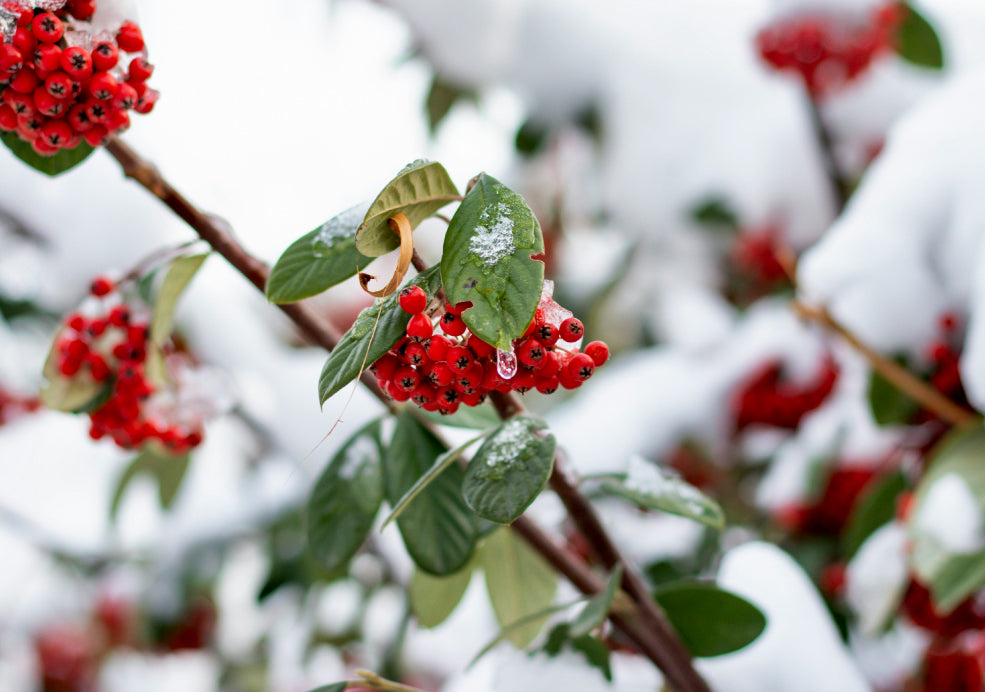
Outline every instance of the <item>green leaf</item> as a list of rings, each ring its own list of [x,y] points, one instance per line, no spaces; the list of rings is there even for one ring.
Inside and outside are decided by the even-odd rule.
[[[583,654],[589,664],[599,669],[608,681],[612,682],[612,673],[609,649],[596,637],[586,634],[575,636],[571,634],[571,626],[567,623],[560,623],[552,629],[542,650],[552,657],[560,654],[563,649],[568,648]]]
[[[918,579],[930,589],[935,610],[944,616],[985,584],[985,550],[958,552],[942,543],[938,538],[921,527],[921,516],[927,497],[934,485],[946,476],[955,475],[966,484],[981,510],[985,510],[985,429],[979,422],[970,427],[953,431],[940,442],[930,454],[930,463],[915,492],[913,509],[909,514],[908,527],[913,549],[909,556],[910,564]]]
[[[691,211],[691,219],[698,225],[715,228],[726,228],[730,230],[738,230],[740,225],[737,215],[725,200],[716,197],[703,202]]]
[[[605,492],[625,498],[643,508],[661,511],[685,517],[717,529],[723,528],[725,523],[724,513],[718,504],[681,478],[670,475],[657,465],[635,456],[630,462],[630,469],[628,475],[621,477],[612,477],[601,479],[601,489]]]
[[[480,559],[485,571],[487,588],[496,618],[503,628],[526,617],[543,611],[551,605],[557,586],[555,573],[543,559],[511,531],[503,529],[490,534],[482,546]],[[505,637],[519,648],[525,647],[536,637],[543,625],[543,619],[537,619],[529,624],[511,629]]]
[[[920,409],[920,405],[911,399],[878,373],[873,371],[870,376],[868,390],[868,401],[874,419],[877,424],[883,426],[907,423]]]
[[[939,38],[935,30],[928,20],[909,3],[904,3],[905,18],[899,29],[896,44],[897,53],[905,60],[917,66],[937,70],[942,69],[944,64],[943,49]]]
[[[451,202],[461,199],[458,190],[441,164],[424,160],[418,160],[408,165],[391,180],[371,205],[356,234],[355,241],[357,249],[365,256],[374,257],[383,255],[399,247],[399,238],[387,225],[387,220],[400,211],[407,216],[413,228]]]
[[[427,109],[429,132],[433,137],[440,124],[458,101],[463,100],[476,101],[476,91],[467,87],[461,87],[443,80],[436,74],[432,80],[427,99]]]
[[[39,394],[42,404],[49,409],[69,413],[86,413],[100,407],[112,394],[113,382],[97,382],[86,374],[80,373],[70,378],[61,375],[58,369],[58,356],[57,349],[58,337],[57,333],[45,361],[42,372],[46,382]]]
[[[409,588],[409,598],[412,611],[419,625],[425,628],[433,628],[444,622],[456,608],[470,584],[474,568],[470,564],[457,572],[446,577],[434,577],[419,569],[414,569]]]
[[[190,464],[190,455],[171,456],[152,447],[148,447],[137,455],[118,480],[110,506],[110,519],[114,521],[125,491],[133,479],[142,474],[149,475],[157,482],[161,507],[166,510],[173,504]]]
[[[344,692],[347,687],[347,682],[342,682],[338,683],[332,684],[324,686],[311,690],[310,692]]]
[[[543,624],[553,615],[566,610],[583,601],[584,599],[562,604],[554,605],[521,618],[502,628],[495,638],[485,645],[475,656],[466,668],[469,668],[503,641],[507,641],[513,632],[536,625],[542,628]]]
[[[543,125],[528,119],[521,126],[516,133],[514,145],[517,152],[525,156],[533,156],[542,150],[547,142],[550,134],[549,129]]]
[[[153,311],[153,316],[150,328],[150,342],[160,347],[167,342],[173,329],[174,312],[180,298],[208,256],[208,253],[192,256],[180,257],[172,263],[161,286]]]
[[[289,246],[274,265],[266,287],[266,295],[269,301],[275,303],[290,303],[317,295],[355,275],[372,262],[372,258],[363,255],[355,248],[355,234],[369,206],[364,204],[349,209],[334,217],[318,228],[303,236]]]
[[[592,597],[582,610],[571,623],[569,635],[576,638],[587,635],[593,630],[602,625],[606,619],[622,579],[623,573],[623,567],[620,563],[612,572],[603,590]]]
[[[459,459],[466,450],[476,442],[485,437],[492,432],[491,430],[473,438],[456,448],[439,455],[425,474],[420,477],[395,505],[381,528],[382,529],[399,517],[409,504],[415,498],[449,466]]]
[[[710,583],[690,581],[666,586],[656,592],[655,598],[690,652],[697,657],[714,657],[734,652],[752,643],[766,628],[767,620],[760,610],[747,601]]]
[[[471,302],[472,306],[464,311],[462,317],[468,327],[478,338],[503,351],[510,350],[513,340],[521,336],[532,321],[541,297],[544,278],[544,263],[530,258],[545,251],[540,224],[523,198],[490,176],[481,173],[454,215],[445,236],[441,270],[444,288],[451,303]]]
[[[322,568],[330,571],[347,563],[359,549],[370,530],[383,499],[384,486],[383,473],[383,453],[380,437],[380,421],[374,421],[353,435],[331,460],[316,483],[308,500],[306,513],[307,539],[311,554]]]
[[[536,498],[546,485],[552,469],[556,445],[554,435],[537,436],[537,432],[546,429],[546,423],[535,418],[520,416],[506,421],[493,431],[468,464],[462,488],[466,503],[480,517],[501,524],[509,524],[519,517]]]
[[[423,489],[414,502],[407,506],[396,522],[408,551],[418,568],[437,576],[453,574],[462,568],[470,559],[476,543],[476,528],[474,520],[461,496],[462,469],[454,463]],[[417,421],[410,411],[404,410],[398,415],[396,428],[385,458],[386,499],[394,507],[407,492],[433,465],[436,458],[446,451],[443,443]]]
[[[59,175],[75,167],[91,155],[95,149],[84,141],[72,150],[61,150],[53,156],[47,157],[37,154],[30,143],[26,142],[13,132],[0,132],[0,139],[16,157],[36,170],[51,177]]]
[[[319,395],[321,405],[357,377],[364,364],[367,368],[388,351],[404,336],[411,316],[400,308],[398,301],[399,291],[378,301],[361,312],[350,329],[345,333],[337,346],[331,353],[322,370],[319,381]],[[441,287],[440,276],[437,265],[416,276],[408,284],[420,286],[431,299]]]
[[[499,424],[501,420],[491,404],[487,403],[479,406],[462,406],[456,413],[449,415],[443,415],[438,412],[429,412],[421,410],[420,415],[432,422],[441,425],[458,428],[485,430]]]
[[[841,538],[843,550],[847,558],[851,558],[870,535],[894,518],[896,511],[896,499],[907,487],[906,477],[897,471],[866,490],[855,504]]]

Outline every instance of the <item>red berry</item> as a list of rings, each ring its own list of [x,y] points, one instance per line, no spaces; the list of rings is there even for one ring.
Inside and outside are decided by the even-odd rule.
[[[52,147],[61,148],[65,147],[68,141],[73,134],[72,129],[65,120],[51,120],[40,128],[39,135],[46,143]]]
[[[461,336],[466,330],[466,326],[461,317],[449,312],[445,312],[440,321],[441,327],[444,332],[450,336]]]
[[[23,65],[23,55],[17,47],[11,44],[5,43],[0,45],[0,70],[14,72],[20,69]]]
[[[571,376],[583,382],[591,377],[594,372],[595,364],[589,355],[582,353],[574,355],[564,367],[564,371],[570,373]]]
[[[556,351],[547,351],[544,357],[544,361],[537,373],[539,378],[547,378],[559,373],[562,366],[561,356]]]
[[[488,358],[492,356],[496,349],[472,333],[467,340],[467,346],[475,353],[478,358]]]
[[[97,124],[101,124],[105,123],[109,116],[110,109],[108,105],[102,102],[96,101],[89,104],[86,109],[87,115],[92,123]]]
[[[379,380],[391,380],[398,367],[400,367],[400,360],[391,354],[385,354],[370,367]]]
[[[25,63],[33,57],[35,48],[37,44],[36,39],[30,29],[26,28],[18,28],[15,33],[11,42],[20,52]]]
[[[406,330],[407,335],[419,339],[426,339],[432,335],[433,329],[430,318],[422,312],[413,316],[408,323]]]
[[[104,123],[108,131],[115,133],[128,129],[130,125],[130,117],[126,110],[118,109],[111,109],[109,119]]]
[[[119,53],[116,45],[110,41],[99,41],[93,48],[91,55],[93,62],[94,69],[101,72],[107,71],[116,66],[119,60]]]
[[[28,117],[36,113],[36,108],[34,104],[32,96],[19,93],[11,89],[3,91],[3,100],[10,106],[17,116],[23,116]]]
[[[582,385],[583,381],[571,373],[566,367],[563,366],[559,374],[559,384],[566,389],[576,389]]]
[[[608,360],[610,354],[608,347],[604,342],[599,341],[595,341],[590,343],[585,347],[583,352],[591,358],[596,367],[601,366]]]
[[[42,85],[34,91],[33,97],[35,105],[39,113],[51,117],[56,117],[62,114],[66,109],[65,103],[51,95]]]
[[[401,366],[394,374],[393,382],[398,387],[408,393],[415,389],[418,385],[420,381],[420,377],[416,370],[409,366]]]
[[[578,341],[583,335],[584,331],[584,327],[581,321],[573,317],[569,317],[561,323],[559,330],[559,338],[564,341],[573,343]]]
[[[6,132],[10,132],[16,130],[18,125],[18,117],[15,111],[8,105],[5,104],[0,107],[0,129]]]
[[[556,392],[560,385],[560,377],[556,374],[546,378],[538,378],[537,381],[536,388],[540,393],[548,395]]]
[[[82,20],[89,20],[94,14],[96,10],[96,0],[70,0],[69,5],[69,12],[76,18]]]
[[[474,362],[467,372],[463,373],[459,373],[456,382],[456,387],[464,393],[471,393],[479,390],[484,376],[484,370],[480,364]]]
[[[160,93],[152,89],[148,89],[138,100],[134,108],[137,113],[143,114],[147,114],[151,112],[155,106],[160,96]]]
[[[545,323],[536,326],[534,333],[537,339],[546,346],[552,346],[558,341],[559,335],[559,330],[551,324]]]
[[[462,375],[469,372],[475,362],[474,356],[470,350],[463,346],[453,346],[448,352],[446,357],[449,367],[458,375]]]
[[[427,382],[423,382],[411,392],[411,399],[420,406],[424,406],[435,402],[436,398],[436,390],[434,386]]]
[[[93,125],[89,119],[85,106],[81,104],[77,104],[69,110],[66,120],[77,133],[83,133],[90,129]]]
[[[32,94],[39,84],[39,80],[33,70],[25,69],[21,69],[11,81],[9,87],[13,91],[23,94]]]
[[[456,379],[454,371],[444,362],[435,362],[431,368],[428,377],[432,383],[439,387],[445,387],[451,385]]]
[[[33,53],[34,64],[38,71],[48,73],[58,70],[61,65],[62,50],[59,46],[51,44],[40,44],[35,49]]]
[[[516,391],[520,393],[525,393],[535,388],[536,384],[536,377],[531,371],[521,370],[508,382],[513,391]]]
[[[113,103],[113,107],[121,109],[132,109],[136,104],[139,98],[136,90],[128,83],[119,84]]]
[[[131,53],[139,52],[144,49],[144,40],[139,26],[132,22],[128,21],[123,24],[118,31],[117,36],[117,43],[120,49],[126,52]]]
[[[111,74],[107,72],[100,72],[93,77],[89,84],[89,91],[92,96],[98,100],[106,100],[114,98],[119,90],[120,86],[115,77]]]
[[[129,77],[134,80],[141,81],[145,81],[151,77],[155,67],[143,57],[137,57],[132,60],[129,66]]]
[[[407,345],[404,356],[406,361],[410,364],[416,366],[421,366],[426,364],[430,364],[430,359],[428,358],[426,350],[422,343],[414,342]]]
[[[108,134],[107,129],[101,125],[95,125],[85,131],[83,134],[85,141],[91,146],[95,147],[103,144]]]
[[[398,302],[402,310],[412,315],[423,313],[427,306],[428,301],[427,296],[423,289],[415,285],[403,288],[398,297]]]
[[[60,19],[50,12],[46,12],[36,15],[31,24],[31,30],[35,37],[40,41],[48,43],[55,43],[61,39],[64,34],[64,24]]]
[[[68,98],[72,95],[75,85],[73,81],[65,72],[59,71],[55,71],[46,78],[44,86],[45,90],[53,97],[60,100]]]
[[[436,362],[445,361],[447,356],[448,351],[455,343],[449,339],[441,335],[434,335],[428,340],[427,353],[430,359]]]
[[[461,397],[459,392],[455,388],[448,386],[438,388],[436,392],[436,399],[439,405],[443,409],[447,409],[453,406],[457,409]]]
[[[90,290],[91,294],[95,296],[100,297],[107,295],[115,289],[115,283],[107,277],[101,276],[95,279],[91,285]]]
[[[69,76],[78,81],[83,81],[91,77],[93,73],[93,63],[90,53],[84,48],[78,46],[74,46],[65,49],[62,53],[61,58],[61,67]]]

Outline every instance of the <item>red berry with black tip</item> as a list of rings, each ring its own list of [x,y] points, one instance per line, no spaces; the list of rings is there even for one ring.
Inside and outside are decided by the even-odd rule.
[[[407,335],[419,339],[426,339],[432,335],[433,329],[430,318],[422,312],[414,315],[410,320],[407,326],[406,331]]]
[[[400,291],[398,298],[398,302],[402,310],[412,315],[423,313],[427,306],[428,302],[427,296],[424,290],[418,286],[408,286]]]
[[[65,49],[62,53],[61,58],[61,67],[67,74],[75,80],[80,82],[89,79],[93,73],[93,62],[90,54],[86,49],[79,46],[74,46]]]
[[[112,41],[99,41],[94,46],[91,55],[93,62],[94,70],[103,72],[110,70],[118,64],[119,60],[119,54],[117,46]]]
[[[56,16],[49,12],[44,12],[35,16],[31,24],[31,28],[32,32],[38,41],[49,43],[56,43],[63,37],[65,28],[63,22]]]
[[[33,61],[37,71],[44,73],[50,73],[60,69],[63,50],[59,46],[51,44],[40,44],[35,49],[33,53]]]
[[[446,360],[449,349],[456,345],[453,341],[442,335],[434,335],[428,340],[427,350],[427,354],[432,361],[439,362]]]
[[[123,83],[119,85],[112,103],[115,108],[128,110],[134,108],[139,98],[135,89],[129,83]]]
[[[107,72],[100,72],[95,74],[89,84],[89,92],[96,100],[106,100],[113,99],[120,88],[120,85],[114,76]]]
[[[583,382],[590,378],[594,374],[595,364],[591,357],[584,353],[574,354],[564,367],[564,371],[568,373],[573,377]]]
[[[69,98],[72,94],[74,86],[74,82],[65,72],[59,71],[55,71],[46,78],[44,85],[45,90],[52,96],[57,99],[62,100]]]
[[[151,77],[154,70],[154,66],[144,58],[138,57],[132,60],[129,66],[128,74],[131,79],[139,81],[145,81]]]
[[[405,365],[399,368],[394,374],[394,384],[401,389],[407,392],[411,392],[417,387],[420,382],[420,376],[414,368]]]
[[[0,44],[0,70],[15,72],[21,69],[24,63],[23,55],[17,47],[8,43]]]
[[[576,342],[584,335],[584,327],[581,321],[573,317],[569,317],[560,324],[559,331],[559,336],[561,340],[571,343]]]
[[[539,368],[545,363],[546,348],[537,340],[533,338],[529,338],[522,342],[517,350],[517,355],[519,362],[530,368]]]
[[[534,334],[539,341],[546,346],[552,346],[559,340],[559,333],[558,328],[548,323],[544,323],[536,326]]]
[[[113,281],[104,276],[100,276],[93,281],[90,287],[90,293],[95,296],[100,297],[106,296],[115,290],[115,285]]]
[[[458,376],[469,372],[475,362],[475,357],[469,349],[463,346],[453,346],[448,352],[446,357],[448,365]]]
[[[466,326],[461,317],[449,312],[445,312],[440,321],[441,327],[444,332],[450,336],[456,337],[464,334],[466,330]]]

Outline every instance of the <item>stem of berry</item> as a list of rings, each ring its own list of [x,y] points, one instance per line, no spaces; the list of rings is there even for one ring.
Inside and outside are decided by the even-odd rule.
[[[199,210],[173,187],[154,166],[118,138],[109,138],[105,148],[120,164],[125,175],[137,182],[160,200],[187,224],[220,255],[263,293],[269,275],[268,266],[250,254],[215,219]],[[624,581],[639,605],[640,611],[635,617],[611,612],[610,618],[655,665],[663,671],[676,692],[709,692],[709,688],[693,668],[690,656],[659,611],[636,574],[627,568],[626,573],[639,583]],[[604,588],[604,582],[581,561],[556,544],[530,519],[523,516],[510,526],[584,594],[593,595]],[[342,335],[301,302],[278,306],[312,341],[329,351],[335,348]],[[586,499],[574,490],[580,499],[579,514],[586,510],[612,552],[599,551],[600,555],[616,556],[612,566],[621,560]],[[369,373],[364,373],[362,381],[389,409],[395,408]],[[514,397],[506,397],[505,404],[496,408],[507,417],[524,409]],[[427,266],[415,252],[413,262],[418,271]],[[580,526],[587,521],[584,517],[573,517]]]
[[[849,185],[841,173],[834,154],[833,141],[825,123],[817,102],[808,94],[808,108],[812,125],[820,150],[824,167],[830,182],[837,206],[837,215],[845,208],[847,202]]]
[[[804,319],[815,322],[840,336],[854,349],[866,358],[874,370],[906,395],[943,420],[955,426],[966,425],[978,419],[977,415],[956,404],[947,397],[915,376],[902,366],[864,343],[852,332],[838,321],[824,308],[812,308],[795,301],[793,305],[794,310]]]

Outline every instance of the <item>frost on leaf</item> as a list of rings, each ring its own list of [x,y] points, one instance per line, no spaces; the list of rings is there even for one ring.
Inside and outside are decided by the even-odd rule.
[[[330,250],[338,239],[353,236],[353,230],[359,226],[369,207],[369,203],[363,203],[342,212],[325,223],[320,227],[312,240],[316,256],[319,249]]]
[[[504,203],[500,202],[496,207],[488,207],[483,210],[480,216],[481,225],[477,225],[469,245],[469,251],[480,259],[484,266],[492,267],[504,258],[512,255],[515,251],[514,236],[514,222],[510,215],[510,208]],[[491,208],[494,213],[490,213]]]

